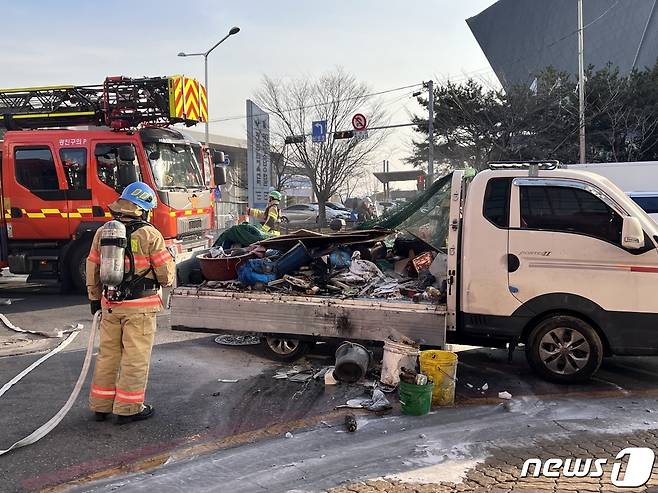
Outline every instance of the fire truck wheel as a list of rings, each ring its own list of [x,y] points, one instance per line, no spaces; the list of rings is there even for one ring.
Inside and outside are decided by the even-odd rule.
[[[603,347],[601,339],[593,327],[581,319],[568,315],[554,315],[539,322],[530,334],[526,343],[526,356],[531,367],[542,376],[551,381],[568,384],[582,382],[588,379],[597,371],[601,364],[603,355]]]
[[[89,244],[80,244],[72,252],[69,258],[68,268],[68,272],[73,286],[76,291],[82,292],[86,291],[86,261],[91,245]]]

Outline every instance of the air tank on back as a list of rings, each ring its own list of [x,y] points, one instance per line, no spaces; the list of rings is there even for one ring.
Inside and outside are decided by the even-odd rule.
[[[100,280],[102,285],[107,288],[107,296],[110,300],[124,277],[124,261],[127,244],[126,228],[124,224],[117,220],[113,220],[106,223],[101,227],[100,240],[100,255],[101,259],[100,272]]]

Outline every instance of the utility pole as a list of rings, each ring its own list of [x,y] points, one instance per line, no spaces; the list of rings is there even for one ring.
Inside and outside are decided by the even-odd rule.
[[[578,0],[578,51],[579,73],[579,146],[580,162],[581,164],[586,162],[586,147],[585,124],[585,88],[584,65],[584,40],[583,17],[583,0]]]
[[[433,81],[431,80],[426,83],[428,91],[428,112],[429,110],[428,119],[428,174],[429,184],[433,182],[434,166],[434,100]]]
[[[384,176],[383,186],[384,192],[384,200],[387,200],[386,195],[387,195],[386,184],[387,186],[385,179],[387,178]],[[382,163],[382,172],[385,173],[386,173],[386,160],[383,160]]]

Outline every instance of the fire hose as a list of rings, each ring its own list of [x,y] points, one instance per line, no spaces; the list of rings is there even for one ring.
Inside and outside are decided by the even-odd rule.
[[[94,315],[82,369],[72,392],[64,405],[51,419],[24,438],[16,442],[8,448],[0,451],[0,456],[13,450],[36,442],[45,436],[59,424],[70,410],[78,397],[87,375],[90,365],[93,352],[95,336],[101,316],[100,309]],[[56,347],[33,363],[0,388],[0,397],[6,393],[9,389],[42,363],[68,346],[80,333],[80,328],[76,328]],[[47,335],[41,332],[24,330],[12,324],[6,316],[0,314],[0,321],[10,329],[20,332],[38,333],[42,335]],[[59,338],[65,333],[60,332]]]

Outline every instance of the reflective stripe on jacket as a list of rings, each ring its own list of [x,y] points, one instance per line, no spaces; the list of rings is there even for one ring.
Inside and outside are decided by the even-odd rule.
[[[264,221],[261,225],[261,229],[268,234],[276,235],[280,235],[279,227],[280,229],[280,214],[278,206],[275,203],[267,207],[264,211],[252,208],[251,211],[251,215],[256,218]]]

